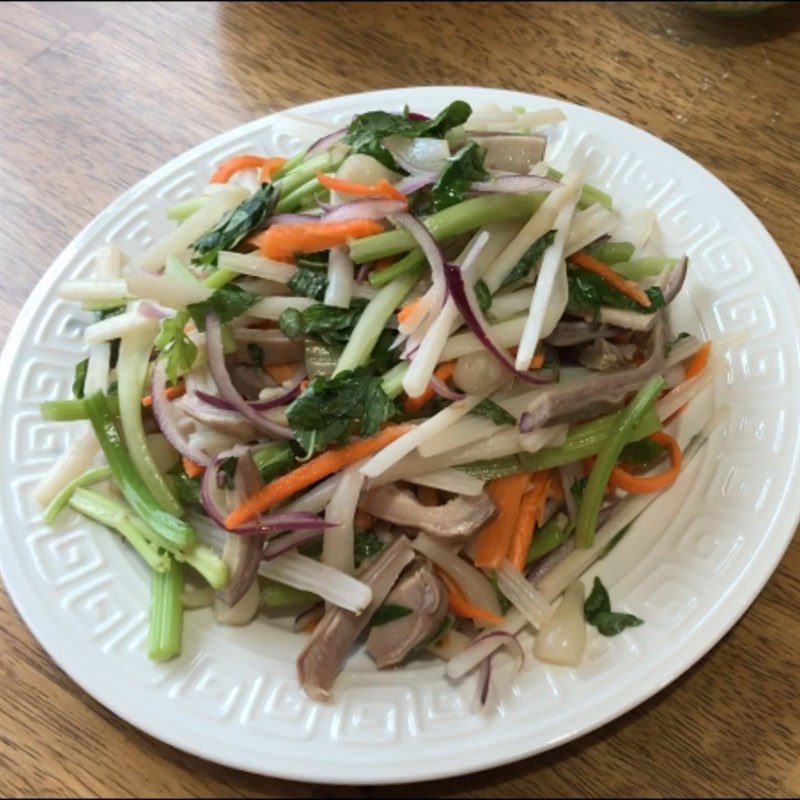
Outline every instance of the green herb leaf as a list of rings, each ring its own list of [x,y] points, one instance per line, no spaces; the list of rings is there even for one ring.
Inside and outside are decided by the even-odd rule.
[[[343,141],[351,146],[351,153],[363,153],[373,157],[391,169],[398,169],[394,159],[387,149],[381,144],[382,140],[392,134],[411,138],[423,136],[434,138],[442,138],[452,129],[464,123],[471,114],[471,107],[465,101],[454,101],[434,118],[427,120],[410,120],[407,114],[393,114],[382,111],[368,112],[355,117],[348,128]]]
[[[354,540],[354,560],[356,567],[360,566],[361,562],[381,552],[385,546],[374,531],[370,530],[356,529]]]
[[[371,620],[371,626],[379,626],[406,616],[412,613],[412,609],[399,604],[387,603],[383,603],[375,612]]]
[[[307,453],[311,454],[332,444],[344,444],[349,436],[356,433],[366,437],[376,433],[381,423],[390,418],[396,413],[395,403],[383,392],[380,379],[362,367],[355,370],[346,370],[331,378],[320,376],[314,378],[303,393],[288,406],[286,414],[296,440]]]
[[[471,182],[487,180],[490,176],[483,167],[485,151],[476,141],[472,140],[448,160],[447,164],[431,190],[432,211],[439,211],[462,202]]]
[[[252,231],[261,225],[271,211],[277,198],[273,183],[264,183],[255,193],[230,212],[211,230],[198,239],[194,246],[197,256],[193,259],[194,263],[204,265],[215,265],[219,251],[233,249]]]
[[[588,475],[575,480],[571,486],[570,491],[573,497],[579,506],[581,504],[588,480]]]
[[[477,299],[481,310],[485,313],[491,306],[493,298],[487,284],[482,279],[477,281],[474,288]]]
[[[266,483],[270,481],[289,470],[294,465],[295,459],[291,445],[287,442],[275,442],[267,445],[253,452],[253,458],[262,480]]]
[[[328,284],[327,272],[316,268],[300,267],[288,281],[288,287],[294,295],[302,295],[313,299],[319,302],[323,302]]]
[[[546,233],[534,242],[501,283],[500,288],[511,284],[528,276],[531,271],[541,259],[545,251],[552,243],[555,237],[556,232],[552,230]]]
[[[619,461],[639,464],[645,467],[659,459],[664,453],[665,448],[661,445],[649,438],[645,438],[638,441],[630,443],[624,446],[620,454]]]
[[[263,368],[264,362],[264,351],[262,347],[255,343],[247,343],[246,348],[250,359],[253,364],[259,368]]]
[[[608,306],[633,311],[644,314],[650,314],[664,307],[665,303],[661,290],[657,287],[651,287],[645,290],[645,294],[649,297],[651,304],[650,308],[642,306],[604,281],[601,277],[579,267],[570,265],[567,272],[569,292],[569,298],[567,310],[571,313],[589,311],[596,317],[601,306]]]
[[[490,419],[497,425],[516,425],[516,420],[513,415],[508,412],[491,399],[486,398],[473,408],[470,413],[486,416]]]
[[[189,370],[194,363],[197,353],[197,347],[182,330],[186,320],[186,315],[180,313],[174,317],[164,319],[161,329],[155,341],[155,345],[161,352],[161,356],[166,358],[166,370],[168,379],[172,385],[176,384],[180,374]]]
[[[608,593],[599,578],[595,577],[592,590],[584,605],[584,615],[586,620],[595,627],[603,635],[609,637],[619,634],[626,628],[643,624],[643,620],[631,614],[615,612],[611,612],[610,598]]]
[[[189,477],[181,468],[181,471],[175,474],[170,476],[170,482],[181,503],[186,506],[193,505],[198,505],[201,503],[200,494],[200,476],[193,478]]]
[[[228,322],[242,314],[260,299],[258,295],[247,291],[234,284],[227,284],[214,292],[207,300],[188,305],[187,309],[199,331],[204,331],[206,316],[211,312],[215,313],[222,324]]]
[[[366,305],[366,300],[357,299],[352,302],[349,308],[345,309],[318,304],[313,305],[302,311],[295,309],[285,309],[279,320],[279,328],[287,337],[292,339],[305,335],[314,336],[329,345],[344,345],[350,339],[352,332]]]
[[[81,361],[75,366],[74,377],[72,387],[72,392],[75,398],[79,399],[83,399],[84,395],[85,385],[89,359],[87,358]]]

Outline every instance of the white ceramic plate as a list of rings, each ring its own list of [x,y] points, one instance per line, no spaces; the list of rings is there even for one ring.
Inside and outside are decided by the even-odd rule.
[[[643,617],[647,623],[612,639],[592,635],[584,664],[577,670],[528,664],[497,712],[474,717],[469,712],[474,683],[449,684],[439,662],[378,674],[365,656],[355,656],[336,684],[333,704],[315,705],[300,693],[293,673],[300,640],[263,620],[242,629],[216,626],[207,610],[187,613],[182,657],[166,666],[149,663],[145,655],[149,583],[144,568],[113,534],[72,514],[57,528],[46,527],[29,491],[74,434],[74,424],[42,423],[37,411],[41,400],[67,397],[87,315],[55,296],[60,280],[89,275],[94,248],[114,240],[132,255],[169,227],[163,208],[200,191],[215,164],[238,152],[293,153],[302,144],[273,115],[225,133],[165,165],[122,196],[76,237],[42,278],[20,314],[2,355],[3,579],[17,607],[36,637],[64,670],[100,703],[149,734],[198,756],[257,773],[328,783],[405,782],[465,773],[519,759],[575,738],[624,713],[668,684],[707,652],[746,610],[774,570],[791,537],[798,517],[798,289],[785,259],[762,225],[726,187],[692,160],[651,135],[599,112],[535,95],[464,87],[428,87],[375,92],[331,99],[295,109],[294,113],[337,123],[371,109],[400,110],[405,103],[420,112],[435,113],[453,99],[537,108],[560,105],[569,117],[551,143],[551,157],[561,168],[583,160],[591,181],[610,192],[623,210],[646,206],[656,209],[667,253],[689,253],[692,269],[673,316],[676,326],[713,337],[749,328],[749,341],[727,352],[728,370],[714,387],[714,402],[733,406],[731,419],[703,452],[693,480],[684,481],[655,505],[597,570],[611,588],[614,604]]]

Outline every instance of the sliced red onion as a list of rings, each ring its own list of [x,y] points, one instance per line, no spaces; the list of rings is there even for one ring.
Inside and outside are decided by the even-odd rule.
[[[378,221],[385,219],[394,214],[402,213],[407,207],[406,203],[401,200],[374,198],[366,198],[351,201],[334,207],[323,218],[325,222],[341,222],[356,219],[366,219]]]
[[[483,182],[474,182],[470,184],[470,190],[481,193],[499,193],[522,194],[540,191],[551,191],[562,186],[560,182],[551,178],[529,175],[510,175]]]
[[[325,135],[312,144],[307,151],[305,157],[308,158],[326,151],[341,140],[349,129],[346,127]]]
[[[440,176],[436,173],[427,173],[420,175],[410,176],[398,182],[394,187],[407,196],[425,187],[434,184]]]
[[[366,262],[359,267],[356,277],[356,283],[360,284],[364,282],[368,277],[371,271],[375,267],[376,262],[372,261],[370,262]]]
[[[481,633],[470,641],[466,649],[469,649],[489,639],[496,639],[502,642],[501,646],[507,647],[515,661],[515,668],[512,677],[520,671],[524,662],[524,652],[516,636],[504,630],[490,629]],[[494,653],[485,657],[479,664],[478,691],[476,698],[476,704],[480,707],[484,706],[488,697],[489,687],[491,676],[491,659]]]
[[[174,315],[174,311],[167,309],[148,301],[143,301],[138,304],[138,313],[144,317],[155,320],[160,320]]]
[[[440,379],[434,375],[429,379],[429,386],[438,396],[454,401],[461,400],[466,396],[465,394],[449,387]]]
[[[251,408],[257,411],[263,411],[287,405],[292,400],[300,393],[300,388],[302,381],[306,378],[306,373],[301,371],[299,374],[293,377],[291,386],[282,394],[270,400],[260,401],[245,401]],[[198,390],[195,395],[204,402],[217,408],[227,410],[237,410],[235,406],[229,401],[224,398],[209,394],[202,390]]]
[[[507,370],[523,381],[534,384],[542,384],[551,382],[553,377],[545,377],[529,371],[521,371],[516,369],[514,362],[499,344],[485,321],[473,289],[464,278],[461,267],[448,261],[445,265],[445,277],[448,290],[464,320],[469,328],[483,345],[500,363]]]
[[[666,306],[670,304],[680,291],[685,281],[688,269],[688,258],[683,256],[675,267],[670,270],[662,287],[662,292]]]
[[[299,632],[312,621],[317,621],[323,617],[325,613],[325,602],[321,600],[316,602],[296,616],[293,625],[293,629],[295,633]]]
[[[426,227],[419,221],[411,215],[406,213],[400,213],[389,217],[389,221],[397,227],[405,229],[421,249],[430,266],[432,283],[433,296],[430,308],[436,309],[445,302],[447,295],[447,288],[444,270],[444,257],[438,244]]]
[[[209,313],[206,318],[206,331],[207,353],[209,368],[213,378],[223,397],[231,403],[234,409],[260,430],[276,438],[291,439],[292,435],[291,429],[286,426],[274,422],[250,406],[234,387],[228,372],[223,349],[221,325],[217,316],[213,313]]]
[[[162,358],[156,361],[152,372],[151,387],[152,407],[155,418],[161,431],[170,443],[181,455],[202,466],[208,466],[212,460],[208,454],[191,446],[179,429],[172,410],[170,401],[166,396],[167,381],[166,366]]]
[[[262,555],[262,560],[271,560],[283,554],[306,544],[319,540],[323,534],[322,528],[314,529],[298,529],[277,538],[271,539],[268,543]]]
[[[306,213],[282,213],[270,217],[268,221],[268,225],[283,224],[304,224],[322,219],[321,215]]]
[[[478,679],[476,689],[476,693],[474,697],[471,710],[474,713],[486,706],[491,685],[491,665],[492,653],[481,661],[478,666]]]
[[[409,120],[416,121],[428,121],[432,118],[428,116],[421,113],[415,112],[408,112],[407,117]]]

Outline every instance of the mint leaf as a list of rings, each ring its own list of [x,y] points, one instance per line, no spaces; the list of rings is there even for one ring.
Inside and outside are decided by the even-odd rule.
[[[323,301],[328,284],[327,271],[318,268],[300,267],[288,281],[288,287],[294,295],[302,295],[313,299],[319,302]]]
[[[502,282],[500,288],[513,283],[526,277],[541,259],[545,251],[552,243],[555,237],[555,231],[551,230],[536,240],[512,269]]]
[[[173,386],[177,383],[179,375],[191,369],[197,354],[197,347],[182,330],[186,320],[185,314],[179,314],[174,317],[165,319],[154,345],[161,351],[161,356],[166,358],[166,370],[168,379]]]
[[[618,634],[628,627],[633,627],[643,624],[643,620],[631,614],[616,612],[611,612],[610,598],[608,593],[599,578],[595,577],[592,590],[584,605],[584,615],[586,620],[595,627],[602,635],[610,637]]]
[[[258,295],[247,291],[234,284],[227,284],[214,292],[207,300],[188,305],[187,309],[199,331],[205,331],[205,321],[208,314],[212,312],[218,317],[221,323],[228,322],[242,314],[260,299]]]
[[[81,360],[75,367],[74,376],[72,387],[72,391],[75,398],[79,399],[83,399],[84,395],[86,377],[88,366],[88,358]]]
[[[485,151],[476,141],[472,140],[448,160],[447,164],[431,191],[432,210],[436,212],[457,204],[464,200],[466,192],[473,181],[485,181],[490,177],[483,166]]]
[[[278,323],[280,329],[287,337],[292,339],[305,335],[313,336],[328,345],[344,345],[349,341],[353,330],[368,301],[357,299],[346,309],[318,304],[313,305],[302,311],[295,309],[287,309],[282,313]]]
[[[569,297],[567,310],[571,313],[589,311],[596,317],[602,305],[633,311],[644,314],[651,314],[664,307],[665,303],[661,290],[657,287],[650,287],[644,291],[651,302],[651,307],[644,307],[607,283],[600,276],[571,264],[567,271]]]
[[[490,419],[497,425],[515,425],[517,420],[508,412],[495,402],[488,398],[486,398],[473,408],[470,413],[486,416]]]
[[[486,312],[491,307],[492,301],[492,295],[486,283],[482,279],[477,281],[474,288],[477,300],[481,311]]]

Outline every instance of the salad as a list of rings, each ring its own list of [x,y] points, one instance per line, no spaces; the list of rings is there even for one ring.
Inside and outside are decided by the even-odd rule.
[[[94,318],[85,329],[86,356],[75,368],[72,398],[42,403],[45,420],[82,421],[83,430],[34,492],[48,523],[58,524],[67,507],[117,533],[141,557],[151,574],[149,657],[162,662],[179,655],[184,612],[210,606],[218,624],[244,625],[264,614],[298,632],[297,679],[310,698],[326,700],[352,649],[360,642],[380,670],[438,657],[452,680],[478,671],[477,706],[486,705],[500,673],[510,679],[526,657],[518,635],[526,628],[535,633],[532,657],[547,663],[579,665],[590,628],[610,637],[644,620],[616,608],[597,577],[587,598],[581,576],[614,545],[647,506],[676,481],[722,417],[720,411],[690,437],[677,422],[685,406],[713,382],[725,364],[708,342],[670,328],[667,309],[681,290],[689,267],[687,256],[663,254],[653,210],[617,211],[609,195],[586,183],[580,169],[557,170],[548,160],[548,140],[564,117],[560,110],[475,108],[457,99],[433,117],[409,111],[363,113],[288,159],[274,154],[239,154],[219,164],[202,193],[165,210],[175,228],[137,255],[112,245],[97,252],[94,277],[63,282],[59,297],[80,303]]]

